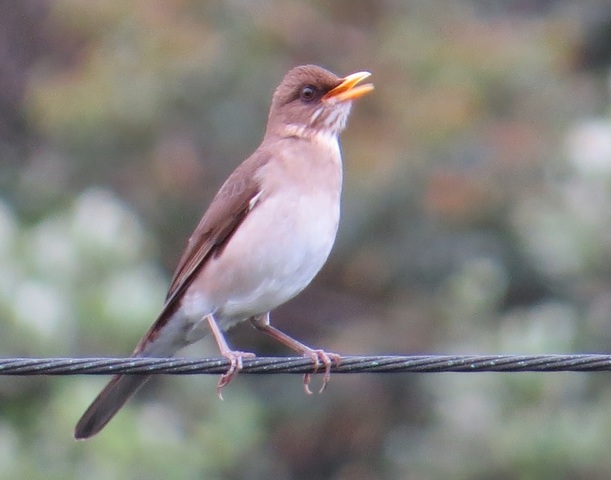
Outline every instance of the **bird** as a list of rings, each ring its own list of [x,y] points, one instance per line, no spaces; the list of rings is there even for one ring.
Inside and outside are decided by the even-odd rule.
[[[191,236],[174,272],[165,302],[158,317],[135,348],[132,357],[171,357],[182,348],[212,334],[222,355],[229,360],[229,369],[219,378],[217,390],[222,399],[222,390],[242,368],[244,358],[254,357],[254,353],[232,350],[222,333],[241,322],[248,321],[257,329],[314,362],[315,370],[322,365],[325,369],[321,391],[330,380],[330,367],[341,360],[340,355],[309,347],[271,325],[269,312],[297,295],[311,282],[328,258],[335,240],[339,219],[343,169],[338,135],[345,129],[353,101],[373,90],[373,83],[361,83],[372,74],[363,70],[342,78],[319,66],[303,65],[290,69],[274,92],[263,140],[254,153],[235,169],[217,193]],[[81,417],[74,430],[74,438],[82,440],[97,434],[148,379],[149,375],[118,375],[114,376]],[[304,387],[309,394],[310,375],[304,376]]]

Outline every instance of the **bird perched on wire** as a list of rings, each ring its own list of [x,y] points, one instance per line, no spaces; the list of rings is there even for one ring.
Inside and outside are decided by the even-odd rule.
[[[298,294],[308,285],[324,264],[334,243],[339,220],[342,177],[342,161],[338,139],[339,133],[345,128],[352,102],[373,89],[373,84],[360,84],[370,73],[360,72],[341,78],[319,66],[307,65],[294,68],[288,72],[274,93],[265,134],[261,144],[229,177],[216,195],[191,237],[174,273],[163,309],[157,319],[133,351],[133,357],[169,357],[182,348],[212,333],[223,356],[229,360],[230,368],[219,379],[218,392],[242,369],[242,359],[255,354],[231,350],[222,332],[247,319],[259,330],[313,361],[316,366],[324,366],[323,388],[329,380],[331,363],[339,362],[339,355],[308,347],[272,326],[269,312]],[[105,387],[84,414],[75,428],[75,439],[85,439],[97,434],[150,376],[144,375],[117,375]],[[308,392],[309,375],[305,375],[304,384]]]

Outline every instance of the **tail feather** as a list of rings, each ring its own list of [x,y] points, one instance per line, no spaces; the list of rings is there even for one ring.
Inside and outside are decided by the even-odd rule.
[[[75,439],[86,439],[98,433],[114,416],[118,411],[126,402],[150,377],[149,375],[116,375],[106,386],[95,399],[80,419],[75,428],[74,435]]]
[[[180,309],[174,310],[175,305],[169,302],[149,330],[140,341],[133,353],[132,357],[154,357],[158,358],[171,357],[179,349],[202,338],[208,333],[207,322],[203,321],[192,324],[185,319]],[[149,379],[151,375],[115,375],[95,399],[80,419],[75,428],[74,435],[75,439],[86,439],[96,434],[106,425],[137,390]]]

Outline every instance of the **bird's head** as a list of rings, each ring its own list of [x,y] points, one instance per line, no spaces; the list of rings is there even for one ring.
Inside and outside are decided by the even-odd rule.
[[[374,87],[371,83],[359,85],[363,80],[370,76],[370,72],[358,72],[342,78],[320,67],[312,65],[306,65],[293,68],[288,72],[274,93],[268,123],[268,133],[305,137],[319,133],[337,135],[345,128],[352,101],[371,91]]]

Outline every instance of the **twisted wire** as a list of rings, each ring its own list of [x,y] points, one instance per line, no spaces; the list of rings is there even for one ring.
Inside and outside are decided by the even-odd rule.
[[[546,354],[544,355],[426,355],[342,356],[339,365],[332,365],[331,372],[339,374],[346,373],[395,373],[488,372],[550,372],[573,371],[585,372],[600,371],[611,371],[611,355],[597,354]],[[121,373],[126,374],[167,374],[174,375],[219,374],[226,372],[230,363],[224,358],[6,358],[0,360],[0,375],[24,376],[41,375],[104,375]],[[302,374],[315,372],[315,366],[311,359],[299,357],[257,357],[243,359],[243,374]]]

